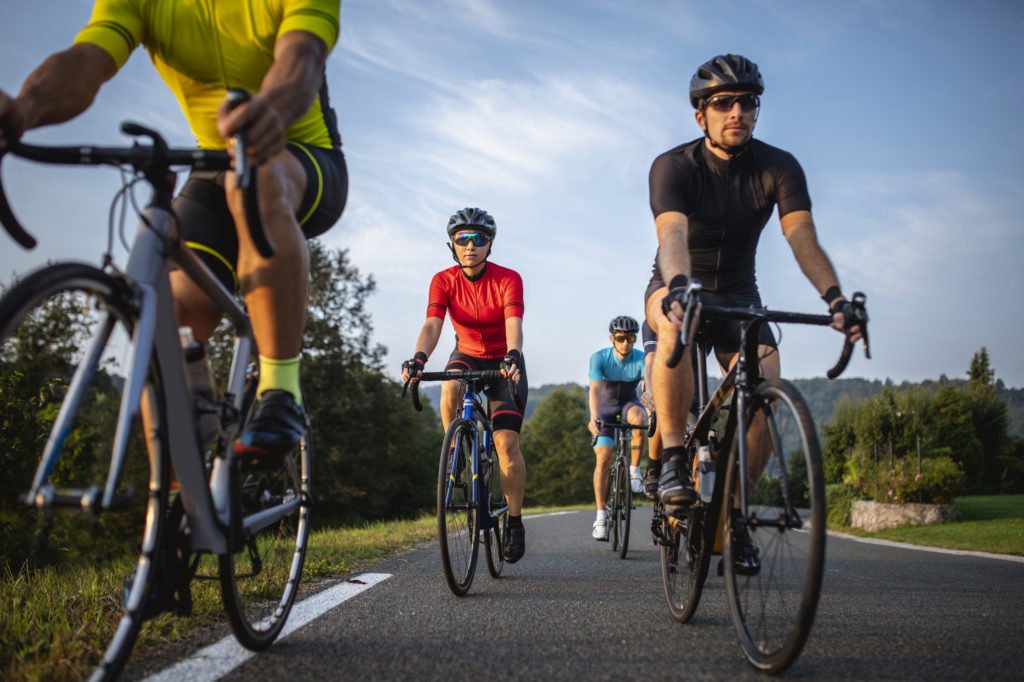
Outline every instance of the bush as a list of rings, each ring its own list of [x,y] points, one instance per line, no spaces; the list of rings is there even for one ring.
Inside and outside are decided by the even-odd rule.
[[[861,499],[861,495],[855,487],[842,483],[826,484],[827,519],[829,527],[847,527],[851,525],[853,504],[856,500]]]
[[[908,457],[895,460],[892,466],[885,460],[864,463],[860,489],[868,498],[879,502],[896,504],[915,503],[946,504],[962,491],[964,475],[962,467],[949,456],[923,458],[919,467],[915,458]]]

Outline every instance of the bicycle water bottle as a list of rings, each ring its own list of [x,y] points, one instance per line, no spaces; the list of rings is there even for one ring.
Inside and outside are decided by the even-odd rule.
[[[198,436],[201,447],[204,452],[215,448],[217,439],[220,434],[220,420],[214,395],[210,370],[204,346],[195,340],[190,327],[180,327],[179,334],[186,363],[186,372],[193,399]]]
[[[705,503],[710,503],[712,499],[715,480],[715,465],[714,461],[711,457],[711,450],[709,445],[701,445],[698,450],[698,488],[701,500]]]

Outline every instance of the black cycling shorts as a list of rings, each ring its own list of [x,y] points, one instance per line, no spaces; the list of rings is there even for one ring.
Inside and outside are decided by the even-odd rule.
[[[709,320],[701,324],[701,333],[705,340],[709,340],[717,355],[730,355],[740,351],[740,320]],[[710,305],[748,307],[763,307],[757,287],[726,294],[707,292],[701,293],[701,300]],[[778,345],[770,326],[767,324],[760,326],[758,343],[776,349]],[[665,286],[660,277],[652,277],[646,290],[644,298],[646,310],[646,302],[654,292]]]
[[[517,409],[509,392],[507,381],[501,380],[489,385],[485,393],[489,401],[490,417],[494,431],[510,430],[520,433],[523,421],[523,413]],[[486,359],[469,356],[455,349],[450,356],[444,371],[452,370],[475,371],[497,370],[501,368],[502,358]],[[525,359],[521,359],[519,366],[520,377],[515,390],[525,411],[528,398],[528,384],[525,365]]]
[[[234,222],[227,204],[224,183],[225,171],[192,171],[179,195],[172,202],[172,210],[178,222],[180,233],[186,243],[203,261],[230,292],[238,289],[237,273],[238,240]],[[340,217],[347,201],[348,183],[347,167],[341,150],[316,147],[297,142],[289,142],[286,148],[300,162],[306,173],[306,188],[296,216],[305,237],[311,239],[322,234],[332,227]]]

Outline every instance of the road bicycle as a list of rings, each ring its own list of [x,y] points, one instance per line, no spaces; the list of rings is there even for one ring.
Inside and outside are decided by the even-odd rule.
[[[654,434],[655,422],[653,416],[648,420],[646,410],[641,406],[645,416],[645,423],[631,424],[626,421],[626,413],[632,405],[625,405],[614,423],[597,419],[597,429],[609,428],[615,431],[614,455],[609,465],[609,484],[607,508],[611,549],[624,559],[627,555],[633,503],[633,494],[630,481],[630,472],[632,432],[636,430],[646,431],[649,438]],[[593,444],[598,442],[595,436]]]
[[[3,556],[16,604],[42,598],[49,580],[83,582],[82,594],[100,589],[97,599],[106,605],[101,622],[71,621],[63,633],[27,632],[25,646],[82,636],[83,648],[66,655],[85,656],[94,680],[114,678],[122,669],[144,621],[164,611],[191,614],[191,579],[219,580],[224,608],[237,641],[251,650],[265,650],[280,633],[295,601],[307,547],[312,452],[308,419],[300,443],[279,466],[252,467],[234,456],[231,444],[245,426],[253,406],[258,369],[256,345],[244,306],[181,240],[171,204],[175,181],[171,168],[226,170],[231,162],[224,151],[169,148],[157,131],[126,122],[121,131],[149,143],[112,148],[13,146],[14,155],[48,164],[119,166],[126,178],[121,200],[134,203],[130,186],[142,181],[154,190],[149,205],[137,210],[140,221],[124,270],[113,264],[114,215],[103,267],[66,262],[45,266],[13,285],[0,301],[0,374],[9,380],[0,410],[25,417],[26,438],[3,446],[18,457],[14,468],[6,471],[0,525],[15,542],[5,546]],[[222,310],[233,326],[234,345],[226,382],[220,397],[204,407],[189,388],[194,368],[184,356],[171,298],[169,270],[180,267]],[[256,210],[256,178],[246,158],[244,139],[238,139],[238,182],[244,187],[250,234],[264,257],[275,253]],[[0,220],[17,243],[31,249],[36,241],[17,222],[0,185]],[[87,584],[89,566],[109,561],[117,577],[97,588]],[[17,413],[10,399],[18,381],[31,392],[29,409]],[[50,342],[56,327],[66,331],[64,342]],[[77,618],[77,607],[69,606],[59,619]],[[212,422],[215,428],[201,437],[196,426]],[[59,656],[43,648],[37,658]]]
[[[760,377],[757,334],[764,323],[792,323],[828,326],[832,316],[773,311],[763,308],[714,305],[697,282],[692,280],[686,294],[686,314],[678,341],[669,360],[670,367],[677,364],[694,333],[697,364],[696,380],[700,409],[695,421],[688,427],[684,443],[698,498],[683,514],[672,515],[656,502],[651,529],[660,550],[661,578],[670,615],[681,624],[690,620],[698,605],[713,555],[721,555],[718,572],[724,576],[731,618],[744,654],[755,667],[767,673],[781,672],[799,656],[809,634],[819,598],[824,567],[826,510],[820,446],[811,414],[799,391],[787,380]],[[740,320],[741,353],[713,396],[708,394],[706,356],[710,349],[702,333],[708,320]],[[758,553],[760,566],[735,565],[734,533],[748,533]],[[868,358],[866,298],[859,291],[852,299],[849,326],[860,325]],[[827,374],[836,379],[847,365],[854,349],[848,334],[838,363]],[[699,308],[700,331],[691,322]],[[758,463],[752,460],[757,452],[765,453]]]
[[[424,381],[460,381],[463,393],[461,416],[450,423],[443,440],[438,471],[437,494],[438,536],[443,569],[447,584],[456,596],[465,596],[471,586],[477,565],[480,540],[482,535],[485,547],[485,557],[490,576],[500,578],[504,565],[503,547],[507,539],[509,508],[502,488],[499,461],[495,447],[489,405],[485,406],[481,399],[493,382],[506,381],[516,409],[523,410],[513,382],[499,370],[447,371],[440,372],[423,372],[416,381],[406,382],[415,410],[422,410],[417,384]]]

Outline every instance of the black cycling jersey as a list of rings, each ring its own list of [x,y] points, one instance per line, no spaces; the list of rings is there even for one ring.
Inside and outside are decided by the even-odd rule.
[[[723,160],[707,149],[703,137],[660,154],[652,165],[649,178],[651,208],[655,218],[664,212],[675,211],[685,214],[688,220],[688,245],[691,263],[691,276],[699,278],[705,290],[726,293],[756,290],[755,255],[760,234],[778,204],[780,217],[797,210],[810,210],[811,204],[803,171],[792,154],[754,139],[742,153],[729,160]],[[664,285],[656,256],[649,292]]]

